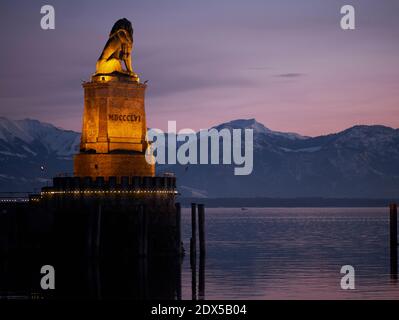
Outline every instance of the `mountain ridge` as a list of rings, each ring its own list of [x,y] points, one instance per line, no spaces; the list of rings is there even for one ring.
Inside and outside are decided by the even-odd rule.
[[[158,174],[165,172],[175,172],[178,178],[178,187],[183,196],[222,197],[397,197],[399,193],[399,130],[381,125],[356,125],[339,132],[315,137],[308,137],[293,133],[274,131],[253,119],[236,119],[213,127],[217,129],[254,128],[254,172],[248,176],[233,176],[233,165],[158,165],[157,170]],[[0,191],[27,191],[37,189],[49,183],[52,177],[62,173],[72,174],[73,156],[79,150],[80,133],[55,127],[51,124],[32,119],[12,120],[0,116]]]

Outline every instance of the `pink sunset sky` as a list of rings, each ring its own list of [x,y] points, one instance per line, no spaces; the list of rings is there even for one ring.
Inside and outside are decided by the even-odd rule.
[[[133,55],[133,67],[143,80],[149,80],[146,103],[148,126],[166,129],[168,120],[176,120],[179,128],[205,128],[239,118],[254,118],[273,130],[294,132],[311,136],[335,132],[359,124],[380,124],[399,128],[399,59],[399,2],[390,0],[336,1],[251,0],[185,1],[181,0],[159,1],[84,1],[79,6],[69,1],[54,0],[53,4],[56,10],[56,30],[44,31],[40,29],[40,5],[25,1],[6,1],[1,3],[1,37],[8,45],[2,47],[0,63],[0,115],[17,119],[29,117],[52,123],[63,128],[80,131],[83,106],[83,92],[80,80],[88,80],[95,69],[95,64],[114,22],[124,16],[133,22],[135,49]],[[351,3],[356,8],[356,31],[343,31],[340,27],[340,6]]]

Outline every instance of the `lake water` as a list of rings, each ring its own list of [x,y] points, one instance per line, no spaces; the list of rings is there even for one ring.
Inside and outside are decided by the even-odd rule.
[[[206,219],[207,254],[205,264],[204,299],[399,299],[399,284],[390,267],[389,232],[389,210],[385,208],[249,208],[245,210],[238,208],[206,208]],[[192,299],[192,275],[189,258],[189,240],[191,232],[191,209],[184,209],[182,215],[183,237],[187,254],[182,266],[182,299]],[[352,265],[355,269],[355,290],[342,290],[340,285],[341,277],[340,270],[342,265]]]
[[[126,251],[115,246],[115,255],[98,258],[88,255],[76,255],[73,250],[63,250],[56,248],[55,252],[43,250],[18,251],[4,259],[0,259],[0,299],[28,299],[40,297],[46,299],[159,299],[163,300],[200,298],[213,299],[399,299],[399,285],[396,273],[391,270],[389,239],[389,213],[387,208],[250,208],[243,210],[239,208],[206,208],[206,219],[207,255],[204,264],[197,259],[195,278],[190,267],[189,242],[191,231],[191,209],[183,209],[182,216],[183,238],[186,254],[181,265],[175,257],[160,257],[148,260],[126,255]],[[56,273],[56,290],[43,290],[40,286],[42,274],[38,271],[46,264],[54,266]],[[340,285],[342,276],[340,272],[342,265],[352,265],[355,270],[355,290],[342,290]],[[65,239],[65,246],[69,248],[70,240]]]

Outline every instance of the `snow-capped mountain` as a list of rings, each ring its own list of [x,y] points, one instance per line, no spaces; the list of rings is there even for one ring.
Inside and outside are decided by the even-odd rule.
[[[279,136],[291,139],[293,140],[298,139],[305,139],[309,137],[302,136],[296,133],[274,131],[266,127],[262,124],[258,122],[254,119],[240,119],[236,120],[221,124],[214,128],[218,130],[227,129],[231,130],[234,129],[252,129],[254,132],[254,136],[264,135],[271,136]]]
[[[214,165],[162,166],[158,170],[172,171],[176,172],[183,196],[195,196],[199,194],[210,197],[333,197],[386,198],[399,197],[399,130],[381,126],[355,126],[339,133],[316,137],[306,137],[293,133],[274,132],[254,120],[237,120],[216,126],[217,129],[239,129],[252,128],[254,132],[254,168],[252,174],[248,176],[234,176],[234,165]]]
[[[27,119],[23,120],[17,120],[13,121],[3,117],[0,117],[0,140],[11,142],[17,141],[24,144],[29,145],[33,143],[38,142],[44,146],[49,153],[55,152],[58,156],[66,157],[70,157],[77,152],[80,141],[80,134],[75,132],[61,129],[49,124],[40,122],[36,120]]]
[[[80,134],[78,133],[57,128],[52,125],[29,119],[21,120],[10,120],[0,116],[0,191],[29,191],[47,184],[51,177],[60,172],[72,172],[72,156],[78,151],[80,140]]]
[[[229,130],[250,128],[254,130],[254,169],[250,176],[234,176],[234,165],[160,165],[157,169],[158,173],[167,172],[176,172],[179,190],[184,196],[207,197],[327,197],[392,198],[399,197],[399,130],[381,126],[356,126],[338,133],[316,137],[305,137],[298,134],[272,131],[252,118],[248,120],[236,120],[214,127],[219,130],[225,128]],[[33,120],[25,120],[15,121],[0,117],[0,191],[30,191],[45,185],[54,176],[60,173],[72,173],[73,168],[72,155],[78,151],[80,137],[79,133],[60,129],[48,124]]]

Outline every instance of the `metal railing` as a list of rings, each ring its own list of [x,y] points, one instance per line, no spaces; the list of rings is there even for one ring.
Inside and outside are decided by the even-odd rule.
[[[27,192],[0,192],[0,203],[15,203],[28,202],[29,200],[30,195],[31,195],[34,193],[31,191]]]

